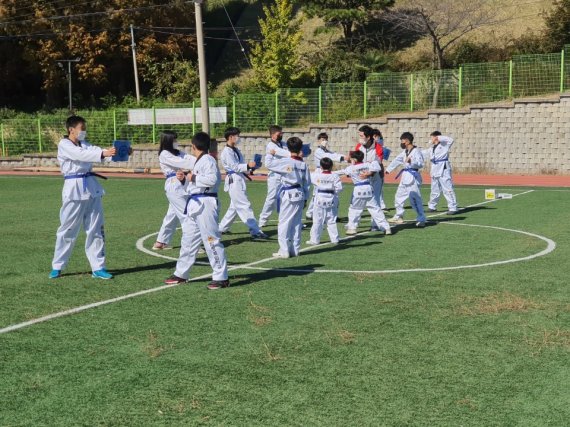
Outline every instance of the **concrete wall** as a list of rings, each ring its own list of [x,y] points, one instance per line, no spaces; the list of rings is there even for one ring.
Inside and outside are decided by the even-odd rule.
[[[354,147],[358,138],[357,128],[366,123],[381,129],[387,146],[397,152],[399,145],[399,137],[402,132],[409,131],[415,135],[417,146],[426,147],[430,131],[437,130],[456,139],[451,158],[455,172],[472,173],[517,174],[531,175],[540,174],[570,174],[570,149],[568,145],[570,138],[570,94],[545,98],[521,99],[505,103],[474,106],[461,110],[439,110],[417,113],[390,115],[381,119],[356,121],[333,125],[313,125],[306,129],[286,129],[285,137],[298,136],[306,143],[314,143],[319,132],[328,132],[332,150],[345,153]],[[20,159],[0,159],[0,168],[11,169],[18,167],[41,167],[58,166],[53,155],[27,155]],[[128,163],[117,163],[110,166],[116,168],[158,168],[156,148],[137,149]],[[256,153],[264,153],[268,134],[243,134],[240,148],[248,160]],[[223,150],[223,142],[218,149]]]

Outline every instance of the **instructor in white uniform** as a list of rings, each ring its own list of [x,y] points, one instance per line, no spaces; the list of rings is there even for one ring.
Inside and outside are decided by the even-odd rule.
[[[66,127],[68,134],[58,143],[58,153],[57,157],[64,180],[62,195],[62,206],[60,212],[60,225],[57,231],[55,249],[52,265],[52,270],[49,275],[50,280],[61,277],[61,272],[67,265],[82,224],[86,233],[85,246],[85,252],[90,264],[93,278],[109,279],[113,277],[106,269],[105,258],[104,218],[101,198],[105,193],[97,178],[101,176],[92,172],[93,163],[100,163],[116,154],[115,148],[103,149],[89,144],[86,140],[86,120],[79,116],[71,116],[66,121]]]

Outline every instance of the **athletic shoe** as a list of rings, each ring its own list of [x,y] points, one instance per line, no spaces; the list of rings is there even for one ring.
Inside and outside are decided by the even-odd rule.
[[[320,244],[321,243],[314,242],[310,240],[305,242],[307,243],[306,244],[310,246],[315,246]]]
[[[175,275],[173,275],[166,279],[164,283],[169,285],[185,283],[187,282],[187,279],[184,279],[179,277]]]
[[[385,231],[385,235],[392,235],[392,233],[391,228],[388,228],[383,231]]]
[[[331,241],[330,243],[334,245],[337,245],[341,242],[337,240],[338,241]]]
[[[398,224],[403,224],[404,222],[403,218],[397,215],[396,215],[389,219],[388,218],[388,222]]]
[[[312,215],[305,215],[305,219],[310,221],[311,220],[313,219]]]
[[[113,277],[114,276],[105,270],[107,269],[99,269],[101,270],[93,271],[92,273],[92,277],[95,278],[106,280],[112,279]]]
[[[226,288],[230,286],[230,284],[229,280],[213,280],[207,287],[208,290],[217,290],[222,288]]]
[[[456,210],[454,211],[450,210],[446,212],[446,215],[454,215],[458,213],[458,211]]]
[[[55,279],[61,277],[61,270],[52,269],[49,275],[49,279]]]
[[[430,208],[429,207],[428,212],[432,212],[431,213],[437,212],[437,209],[435,208]]]
[[[266,225],[266,223],[264,222],[259,222],[258,224],[259,228],[265,227]]]
[[[353,235],[357,234],[357,230],[354,228],[347,228],[345,232],[346,235]]]
[[[206,252],[204,248],[202,247],[200,247],[197,253],[198,254],[205,254]]]
[[[164,243],[157,242],[153,245],[152,250],[158,251],[163,250],[167,250],[172,249],[172,247]]]
[[[279,252],[275,253],[274,254],[273,252],[272,257],[277,258],[288,258],[291,256],[288,254],[283,254]]]
[[[251,236],[253,240],[265,240],[269,238],[269,236],[263,232],[261,231],[257,232],[259,233],[253,234]]]
[[[416,227],[420,228],[424,228],[425,226],[425,222],[421,221],[416,223]]]

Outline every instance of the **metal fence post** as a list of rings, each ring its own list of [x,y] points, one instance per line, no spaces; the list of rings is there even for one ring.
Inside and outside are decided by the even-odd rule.
[[[38,133],[38,145],[39,153],[42,153],[42,146],[41,127],[41,120],[39,117],[37,121]]]
[[[117,140],[117,126],[116,113],[116,109],[113,109],[113,130],[114,140]]]
[[[318,89],[318,121],[320,125],[322,122],[322,85],[320,85]]]
[[[233,127],[236,127],[236,121],[237,123],[236,116],[236,97],[234,94],[232,97],[232,121]]]
[[[192,105],[193,111],[193,115],[192,130],[192,134],[195,135],[196,133],[196,103],[194,99]]]
[[[461,107],[462,105],[462,89],[463,71],[463,67],[459,67],[459,71],[458,88],[458,106]]]
[[[561,61],[560,80],[560,91],[561,93],[564,92],[564,79],[565,65],[564,63],[565,59],[565,55],[564,48],[561,52]]]
[[[279,89],[277,89],[275,93],[275,123],[277,126],[279,119],[279,111],[278,106],[279,102]]]
[[[4,124],[2,123],[0,123],[0,138],[2,150],[2,156],[5,157],[6,157],[6,153],[4,135]]]
[[[363,118],[366,119],[367,117],[367,81],[365,80],[363,84],[363,91],[364,95],[363,104]]]
[[[156,144],[156,109],[154,105],[153,104],[152,111],[153,118],[152,129],[152,143],[155,144]]]
[[[513,93],[513,62],[511,59],[509,62],[509,97],[512,97]]]
[[[412,111],[413,113],[414,107],[414,75],[412,74],[410,74],[410,111]]]

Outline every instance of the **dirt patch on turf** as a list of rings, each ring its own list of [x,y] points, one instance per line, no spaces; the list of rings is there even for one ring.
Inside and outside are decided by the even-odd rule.
[[[146,340],[142,347],[144,353],[146,353],[149,357],[153,359],[161,356],[165,352],[175,347],[172,345],[167,346],[163,345],[159,342],[159,338],[157,333],[151,330],[150,329],[146,336]]]
[[[539,309],[543,307],[543,305],[529,299],[508,292],[494,293],[481,297],[462,296],[455,312],[460,315],[471,316],[489,314],[497,314],[505,312],[526,312],[530,310]]]
[[[570,330],[557,329],[555,330],[544,330],[536,336],[532,337],[525,337],[525,343],[535,350],[535,354],[540,353],[543,349],[562,348],[570,351]]]

